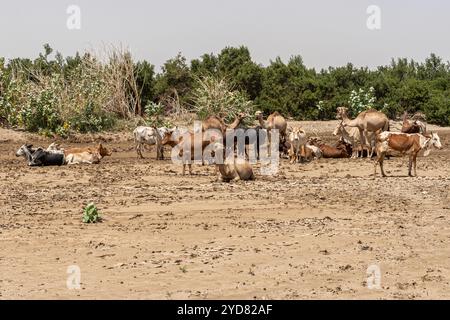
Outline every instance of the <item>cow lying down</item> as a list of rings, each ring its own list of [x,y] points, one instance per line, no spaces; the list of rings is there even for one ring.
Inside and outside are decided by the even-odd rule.
[[[110,156],[112,153],[100,143],[95,147],[79,148],[61,149],[57,144],[53,143],[45,150],[41,148],[34,149],[30,144],[23,145],[16,153],[16,156],[22,156],[26,158],[29,166],[48,166],[72,164],[98,164],[102,158],[106,156]]]
[[[84,163],[91,164],[98,164],[103,157],[107,156],[111,156],[112,152],[106,148],[100,143],[96,147],[76,148],[72,148],[64,150],[66,164],[80,164]]]
[[[22,146],[17,150],[16,155],[18,157],[23,156],[28,162],[28,166],[60,166],[65,164],[65,157],[63,153],[56,153],[39,148],[33,148],[32,144],[27,144]]]

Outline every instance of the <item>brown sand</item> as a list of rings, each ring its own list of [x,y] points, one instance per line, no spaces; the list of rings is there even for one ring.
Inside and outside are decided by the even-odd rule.
[[[385,162],[386,172],[393,177],[372,179],[373,163],[367,159],[323,159],[306,164],[290,165],[286,159],[282,161],[279,175],[274,177],[257,176],[256,182],[216,183],[213,167],[194,166],[194,176],[181,176],[181,168],[168,161],[156,161],[154,147],[143,160],[136,159],[130,135],[103,135],[103,141],[116,152],[98,165],[87,165],[44,168],[28,168],[23,158],[14,157],[15,150],[26,140],[45,147],[52,141],[0,128],[0,298],[79,299],[219,299],[347,299],[429,299],[450,298],[450,128],[440,128],[439,132],[444,148],[418,160],[418,177],[407,178],[407,158],[393,158]],[[101,223],[89,225],[81,223],[82,209],[90,201],[95,201],[105,220]],[[69,290],[66,285],[67,269],[72,264],[81,268],[81,290]],[[381,289],[368,289],[366,269],[374,263],[381,269]],[[320,135],[331,141],[330,133],[337,122],[302,122],[306,129],[315,128]],[[80,143],[60,142],[64,146],[84,146],[90,137]]]

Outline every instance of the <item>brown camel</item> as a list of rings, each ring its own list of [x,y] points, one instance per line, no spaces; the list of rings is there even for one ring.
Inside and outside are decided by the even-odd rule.
[[[220,130],[224,135],[227,129],[235,129],[240,125],[241,121],[245,118],[246,114],[244,113],[239,113],[236,117],[234,121],[230,125],[224,124],[226,123],[222,119],[217,116],[210,116],[205,119],[202,124],[203,130],[204,131],[208,130],[209,129],[215,129]]]
[[[414,133],[418,133],[425,134],[426,132],[426,127],[425,123],[419,120],[413,120],[415,121],[408,120],[408,115],[407,111],[405,111],[403,117],[403,121],[401,131],[403,133],[410,133],[410,134]]]
[[[236,160],[233,155],[233,160],[230,161],[226,159],[225,163],[216,163],[216,172],[219,171],[221,176],[220,177],[221,181],[225,182],[229,182],[232,180],[242,180],[246,181],[255,179],[252,167],[249,162],[244,159],[237,158]],[[225,157],[225,150],[224,145],[220,143],[216,143],[214,147],[214,153],[222,153]]]
[[[361,112],[355,119],[351,120],[348,116],[348,108],[344,107],[337,107],[337,118],[342,120],[343,126],[353,127],[357,127],[359,129],[361,146],[366,147],[371,151],[368,153],[368,157],[372,157],[373,153],[372,142],[369,138],[368,132],[375,132],[380,129],[383,131],[389,131],[389,120],[387,116],[383,113],[373,109]]]
[[[285,119],[280,113],[276,112],[275,112],[270,115],[269,116],[265,122],[263,119],[263,115],[262,111],[257,111],[256,114],[255,114],[262,128],[263,128],[269,131],[272,129],[278,129],[281,137],[286,138],[287,122]]]
[[[267,130],[268,141],[271,145],[271,130],[276,129],[279,131],[280,145],[284,145],[286,141],[287,129],[287,122],[285,118],[281,114],[276,111],[269,116],[265,122],[263,119],[263,115],[262,111],[257,111],[255,115],[259,122],[262,128]]]

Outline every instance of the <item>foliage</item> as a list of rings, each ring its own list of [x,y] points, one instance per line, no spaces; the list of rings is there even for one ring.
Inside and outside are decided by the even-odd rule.
[[[162,126],[167,127],[171,127],[172,125],[170,121],[164,118],[165,108],[163,104],[161,103],[150,102],[144,107],[144,111],[147,125],[149,126],[162,127]]]
[[[133,66],[130,56],[125,52],[111,51],[105,62],[101,62],[95,57],[87,53],[81,57],[77,54],[74,58],[69,57],[64,60],[58,52],[52,60],[48,56],[53,52],[49,46],[44,46],[44,52],[34,61],[23,59],[14,59],[6,67],[3,62],[0,67],[1,92],[0,99],[0,116],[8,125],[21,127],[32,132],[38,132],[48,135],[57,134],[64,137],[68,135],[71,130],[82,132],[95,132],[109,129],[113,127],[117,117],[125,118],[133,116],[140,102],[134,79]]]
[[[85,223],[94,223],[102,221],[100,216],[99,211],[94,203],[91,202],[84,208],[83,213],[83,217],[82,221]]]
[[[236,90],[227,82],[225,78],[218,78],[211,76],[206,76],[197,79],[196,87],[194,90],[192,99],[195,111],[201,120],[210,115],[216,115],[222,118],[227,122],[232,122],[239,113],[243,113],[249,116],[254,113],[254,106],[252,101],[247,98],[245,94],[240,91]]]
[[[256,106],[267,114],[277,111],[286,116],[301,120],[327,120],[335,118],[337,107],[348,106],[353,116],[370,107],[383,111],[391,119],[400,117],[405,110],[411,113],[423,111],[429,122],[444,125],[450,125],[450,63],[433,54],[421,62],[400,58],[391,60],[390,64],[371,70],[365,67],[358,68],[351,64],[319,70],[305,66],[301,56],[293,56],[287,61],[277,58],[264,67],[254,62],[247,47],[226,47],[217,54],[205,54],[189,63],[180,53],[162,66],[161,72],[156,74],[153,65],[144,60],[135,63],[128,52],[112,48],[103,56],[86,53],[65,58],[46,44],[36,59],[13,59],[6,62],[4,58],[0,58],[0,124],[48,134],[68,135],[72,131],[86,132],[112,129],[119,120],[133,119],[136,115],[143,116],[148,124],[158,126],[168,123],[168,118],[184,118],[190,112],[195,112],[200,119],[214,113],[231,121],[238,112],[253,113]]]

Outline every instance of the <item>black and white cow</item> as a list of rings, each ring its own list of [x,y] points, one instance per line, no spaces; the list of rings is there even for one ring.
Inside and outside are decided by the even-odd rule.
[[[31,144],[27,144],[22,146],[17,150],[16,155],[18,157],[23,156],[28,162],[28,166],[60,166],[65,164],[65,158],[63,153],[56,153],[47,151],[41,148],[33,149]]]

